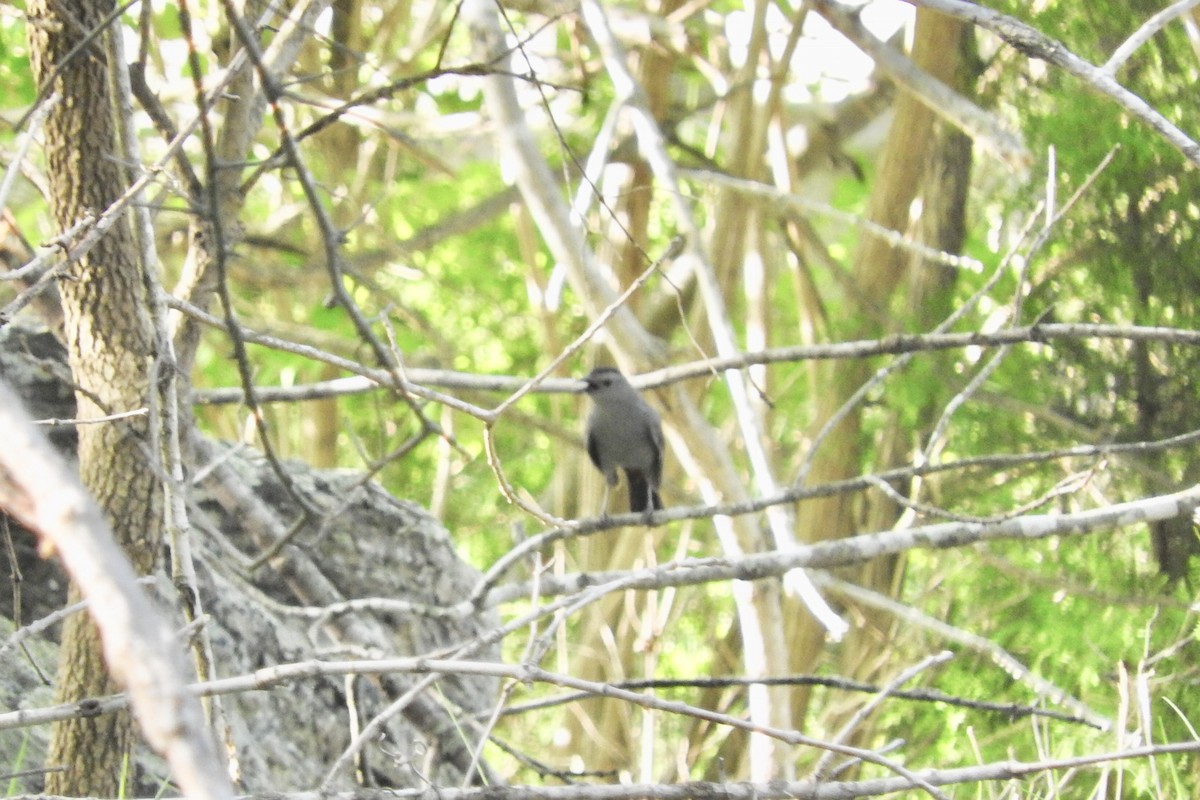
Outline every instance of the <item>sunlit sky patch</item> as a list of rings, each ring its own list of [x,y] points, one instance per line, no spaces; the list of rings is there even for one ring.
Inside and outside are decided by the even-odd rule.
[[[796,103],[810,103],[816,101],[834,103],[866,89],[874,66],[872,59],[838,33],[817,13],[809,13],[806,18],[802,40],[796,49],[791,66],[791,77],[787,90],[787,100]],[[898,0],[872,0],[862,7],[861,21],[879,39],[889,39],[910,22],[914,13],[913,7]],[[727,15],[726,31],[734,64],[738,66],[744,63],[752,25],[752,15],[744,10]],[[777,5],[767,7],[767,29],[770,33],[769,48],[775,59],[783,52],[791,23]],[[766,79],[765,66],[760,77]]]

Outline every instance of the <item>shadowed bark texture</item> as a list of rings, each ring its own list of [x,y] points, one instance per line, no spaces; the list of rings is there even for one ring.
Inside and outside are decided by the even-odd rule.
[[[245,563],[296,522],[295,501],[259,452],[199,438],[202,477],[191,489],[197,586],[220,677],[242,676],[267,666],[372,652],[384,656],[414,656],[476,642],[473,658],[499,659],[498,647],[486,639],[499,623],[491,610],[462,616],[449,610],[471,593],[481,575],[457,556],[447,530],[421,508],[391,496],[352,470],[313,470],[298,462],[286,463],[293,488],[330,515],[300,532],[259,570],[245,570]],[[242,792],[298,791],[321,783],[350,740],[348,685],[362,725],[377,715],[413,682],[407,675],[309,678],[224,697],[229,753]],[[456,726],[446,703],[472,717],[487,713],[497,700],[497,680],[480,676],[449,676],[432,689],[439,701],[418,698],[391,721],[358,761],[331,784],[337,790],[366,785],[413,788],[430,779],[440,785],[460,785],[477,732]],[[19,320],[0,328],[0,378],[12,385],[33,417],[70,419],[76,408],[65,380],[62,349],[52,332]],[[22,583],[10,586],[8,564],[0,572],[0,649],[12,634],[13,598],[19,599],[23,624],[35,622],[59,609],[66,600],[65,579],[57,561],[38,558],[33,535],[0,514],[0,526],[9,526]],[[54,704],[39,665],[55,663],[54,627],[23,640],[31,656],[11,650],[0,656],[0,709],[31,709]],[[164,762],[145,745],[135,740],[131,751],[137,777],[126,796],[153,796],[168,773]],[[46,726],[0,730],[0,756],[24,750],[28,764],[35,764],[47,754]],[[177,630],[186,627],[176,587],[159,566],[153,589]],[[400,603],[401,608],[346,609],[318,621],[313,609],[349,600]],[[65,456],[74,451],[73,425],[50,427],[51,439]],[[44,793],[40,775],[32,772],[17,782],[19,793]]]

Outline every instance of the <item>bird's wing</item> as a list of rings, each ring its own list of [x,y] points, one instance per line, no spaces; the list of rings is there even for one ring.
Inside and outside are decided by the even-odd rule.
[[[604,470],[600,459],[598,443],[594,431],[589,428],[587,433],[586,442],[587,451],[591,460],[595,467],[603,472]]]
[[[660,422],[657,416],[648,423],[648,434],[654,445],[655,456],[648,471],[648,478],[655,490],[661,485],[663,465],[664,439]]]

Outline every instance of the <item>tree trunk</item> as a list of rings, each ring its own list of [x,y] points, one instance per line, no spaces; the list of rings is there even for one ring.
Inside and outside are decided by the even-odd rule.
[[[40,89],[60,93],[63,99],[48,116],[45,128],[46,158],[56,224],[66,230],[86,215],[103,213],[119,196],[124,181],[117,154],[113,99],[107,73],[107,36],[99,36],[68,60],[67,56],[114,6],[103,0],[81,0],[70,5],[34,0],[29,3],[31,64]],[[78,417],[84,421],[148,406],[154,348],[146,301],[146,292],[130,228],[122,219],[81,259],[74,263],[60,284],[70,364],[77,387]],[[79,465],[82,481],[105,511],[109,525],[138,572],[149,573],[155,562],[161,532],[160,491],[151,465],[156,457],[149,445],[147,417],[79,425]],[[56,724],[47,761],[66,770],[47,774],[46,792],[61,795],[119,796],[123,762],[132,740],[132,722],[127,712],[93,719],[77,718]],[[96,631],[89,617],[74,614],[64,626],[57,687],[58,702],[70,702],[115,692],[104,664]]]
[[[868,218],[887,229],[904,232],[913,230],[909,212],[923,179],[935,178],[926,174],[927,163],[941,161],[931,149],[958,140],[934,136],[935,114],[911,94],[902,93],[898,100],[878,178],[872,193]],[[857,325],[837,334],[846,338],[873,338],[893,329],[885,317],[912,264],[909,252],[877,236],[865,236],[855,252],[853,282],[862,301]],[[924,8],[918,11],[912,59],[919,67],[951,86],[962,68],[961,45],[967,28],[960,22]],[[811,486],[859,475],[863,459],[860,415],[856,409],[823,441],[807,480]],[[849,494],[804,502],[798,509],[798,530],[812,540],[839,538],[856,534],[863,510]],[[877,368],[865,361],[822,365],[824,391],[819,395],[814,430],[819,429]],[[821,651],[823,632],[808,616],[796,615],[793,625],[793,671],[810,672]],[[855,580],[887,593],[892,590],[895,560],[889,559],[857,569]],[[878,629],[862,631],[865,641],[848,640],[844,648],[859,655],[879,650]],[[804,719],[810,692],[797,691],[794,718]],[[874,514],[869,524],[886,528],[885,515]],[[888,504],[887,517],[894,518],[896,510]]]

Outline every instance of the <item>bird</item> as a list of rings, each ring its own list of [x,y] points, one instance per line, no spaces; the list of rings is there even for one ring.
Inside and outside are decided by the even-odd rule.
[[[597,367],[584,378],[584,391],[591,399],[593,407],[586,426],[587,450],[592,462],[606,479],[602,514],[607,517],[609,489],[618,483],[618,468],[624,470],[629,490],[630,511],[648,514],[663,507],[659,491],[662,475],[664,442],[659,415],[641,396],[620,371],[612,367]]]

